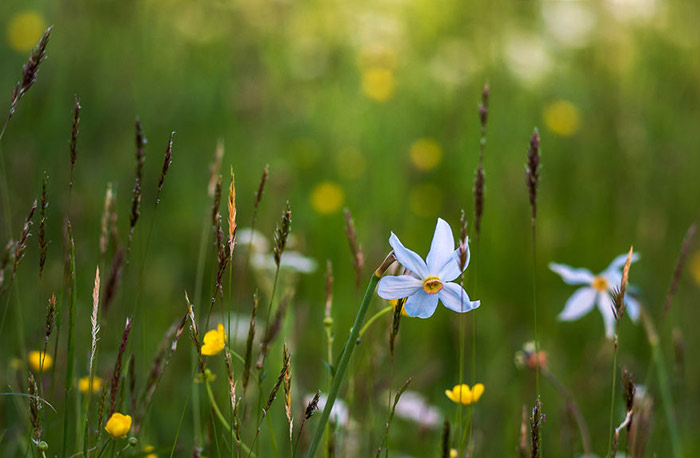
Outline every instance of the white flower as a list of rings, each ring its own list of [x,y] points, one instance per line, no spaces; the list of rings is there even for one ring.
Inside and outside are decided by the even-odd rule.
[[[614,332],[615,320],[613,309],[614,305],[611,293],[615,287],[619,287],[622,277],[622,269],[626,263],[627,253],[616,257],[604,271],[597,275],[593,275],[588,269],[576,268],[561,264],[553,263],[548,264],[550,269],[561,276],[565,283],[573,285],[587,285],[578,289],[567,301],[563,311],[559,314],[558,319],[565,321],[575,320],[586,315],[596,304],[603,317],[607,337],[612,338]],[[627,305],[626,310],[632,320],[636,322],[639,318],[640,308],[638,301],[629,295],[625,295],[625,301]],[[631,262],[635,262],[640,257],[635,252],[632,256]]]
[[[397,417],[412,421],[417,423],[423,427],[430,428],[438,428],[442,426],[443,422],[443,417],[441,411],[430,405],[423,396],[416,392],[412,391],[405,391],[401,396],[394,413]]]
[[[403,308],[410,317],[428,318],[433,315],[439,300],[445,307],[460,313],[468,312],[479,307],[480,301],[470,301],[469,297],[461,286],[453,282],[461,273],[459,262],[459,249],[455,250],[452,231],[448,223],[439,217],[438,219],[430,250],[425,261],[416,253],[404,247],[396,235],[392,233],[389,241],[397,261],[410,272],[406,275],[382,277],[378,286],[378,295],[386,300],[408,298]],[[465,270],[469,261],[469,251],[467,246],[467,256],[464,268]]]

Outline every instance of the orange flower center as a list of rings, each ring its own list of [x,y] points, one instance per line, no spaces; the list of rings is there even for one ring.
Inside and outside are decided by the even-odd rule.
[[[600,276],[596,276],[593,280],[591,284],[592,287],[599,292],[606,292],[609,290],[609,286],[608,282],[604,277]]]
[[[444,287],[439,277],[435,276],[428,276],[423,282],[423,288],[426,293],[431,294],[437,294]]]

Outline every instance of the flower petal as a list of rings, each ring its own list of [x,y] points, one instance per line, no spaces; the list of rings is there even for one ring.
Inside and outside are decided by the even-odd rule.
[[[578,268],[573,268],[567,265],[551,262],[549,265],[550,270],[560,275],[565,283],[574,285],[585,284],[589,284],[594,280],[594,276],[588,269]]]
[[[615,321],[615,317],[613,311],[614,304],[611,296],[606,292],[598,292],[597,304],[598,308],[602,314],[607,338],[610,339],[614,336]]]
[[[618,270],[623,268],[625,264],[627,259],[628,253],[626,253],[616,257],[604,271]],[[637,261],[640,257],[640,256],[637,252],[633,252],[631,262],[633,263]]]
[[[559,314],[558,319],[564,321],[570,321],[578,319],[588,313],[593,307],[595,303],[597,293],[595,289],[588,287],[582,287],[577,290],[567,301],[563,311]]]
[[[450,282],[455,280],[461,273],[459,265],[459,249],[456,249],[451,256],[440,269],[438,275],[443,282]],[[468,265],[469,263],[470,254],[467,246],[467,256],[465,266],[465,270]]]
[[[389,242],[393,249],[395,257],[402,266],[422,278],[428,277],[428,270],[426,265],[422,258],[416,253],[409,249],[405,248],[396,235],[392,231]]]
[[[430,250],[426,258],[427,265],[429,274],[433,275],[438,274],[444,265],[450,261],[455,248],[453,233],[451,228],[447,222],[441,218],[438,218],[437,223],[432,241]]]
[[[423,290],[419,290],[408,298],[404,306],[404,309],[408,315],[408,316],[422,318],[428,318],[433,315],[438,303],[438,294],[426,294]]]
[[[639,318],[640,314],[640,305],[638,300],[630,295],[625,295],[626,308],[627,312],[633,322],[637,322]]]
[[[443,289],[438,294],[439,298],[443,305],[449,309],[459,313],[463,313],[468,312],[477,308],[480,306],[480,301],[470,301],[469,297],[462,287],[458,284],[450,282],[443,283]]]
[[[410,275],[403,275],[399,276],[387,276],[380,279],[377,292],[380,297],[387,300],[404,298],[413,295],[417,290],[421,289],[422,283],[420,280]]]

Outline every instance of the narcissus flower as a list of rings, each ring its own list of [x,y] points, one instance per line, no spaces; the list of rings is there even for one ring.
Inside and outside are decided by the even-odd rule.
[[[90,388],[90,378],[86,376],[79,379],[79,389],[83,394],[87,394]],[[100,392],[102,385],[102,379],[99,377],[94,377],[92,381],[92,393],[96,393]]]
[[[430,250],[425,261],[416,253],[404,247],[396,235],[392,233],[389,242],[399,263],[409,271],[408,275],[388,276],[381,279],[378,286],[379,297],[389,300],[407,297],[404,309],[408,316],[423,318],[433,316],[439,300],[446,307],[459,313],[468,312],[480,306],[480,301],[472,301],[461,286],[453,282],[469,264],[469,251],[467,245],[464,266],[460,270],[459,249],[455,250],[454,238],[449,224],[439,217],[438,219]]]
[[[130,415],[124,415],[120,413],[116,412],[111,415],[105,427],[105,431],[113,437],[116,438],[125,438],[130,429],[132,423],[132,419]]]
[[[563,311],[559,314],[558,319],[564,321],[573,321],[587,314],[596,304],[603,318],[607,338],[612,338],[614,333],[615,319],[613,310],[614,302],[611,294],[615,288],[619,288],[622,277],[622,271],[627,259],[627,253],[616,257],[604,271],[597,275],[585,268],[573,268],[566,265],[554,263],[549,264],[550,269],[561,276],[565,283],[573,285],[586,285],[578,289],[574,293],[567,301]],[[631,319],[635,322],[639,319],[640,309],[638,301],[628,293],[625,297],[626,309]],[[634,262],[639,259],[639,255],[634,252],[630,262]]]
[[[48,370],[52,367],[53,363],[53,359],[51,355],[38,351],[31,351],[28,355],[28,362],[30,367],[33,371],[39,373],[42,369],[42,362],[43,364],[43,370],[44,372]]]
[[[472,389],[467,384],[455,385],[453,389],[445,391],[446,396],[455,403],[465,405],[469,405],[478,401],[483,393],[485,388],[483,384],[477,382]]]
[[[210,330],[205,334],[201,351],[203,356],[212,356],[217,354],[224,350],[226,338],[223,324],[219,323],[216,330]]]

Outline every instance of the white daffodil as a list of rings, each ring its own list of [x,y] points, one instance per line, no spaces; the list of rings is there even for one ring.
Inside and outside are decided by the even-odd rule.
[[[469,264],[469,250],[466,246],[466,262],[461,270],[459,260],[459,249],[455,250],[453,234],[449,224],[439,217],[438,219],[430,250],[425,261],[416,253],[404,247],[396,235],[392,233],[389,242],[399,263],[410,272],[406,275],[382,277],[378,286],[378,295],[386,300],[408,298],[403,308],[410,317],[428,318],[433,315],[439,300],[445,307],[460,313],[468,312],[480,306],[480,301],[470,301],[469,297],[461,286],[453,282]]]
[[[566,265],[554,263],[549,264],[550,269],[561,276],[565,283],[573,285],[585,285],[577,290],[567,301],[563,311],[559,314],[558,319],[565,321],[573,321],[587,314],[596,304],[603,317],[607,337],[612,338],[614,333],[615,321],[613,310],[614,304],[611,294],[614,288],[619,288],[622,277],[622,271],[627,259],[627,253],[616,257],[604,271],[597,275],[585,268],[573,268]],[[625,295],[626,310],[632,320],[636,322],[639,318],[640,308],[638,301],[629,295]],[[635,262],[640,257],[635,252],[632,256],[631,262]]]

